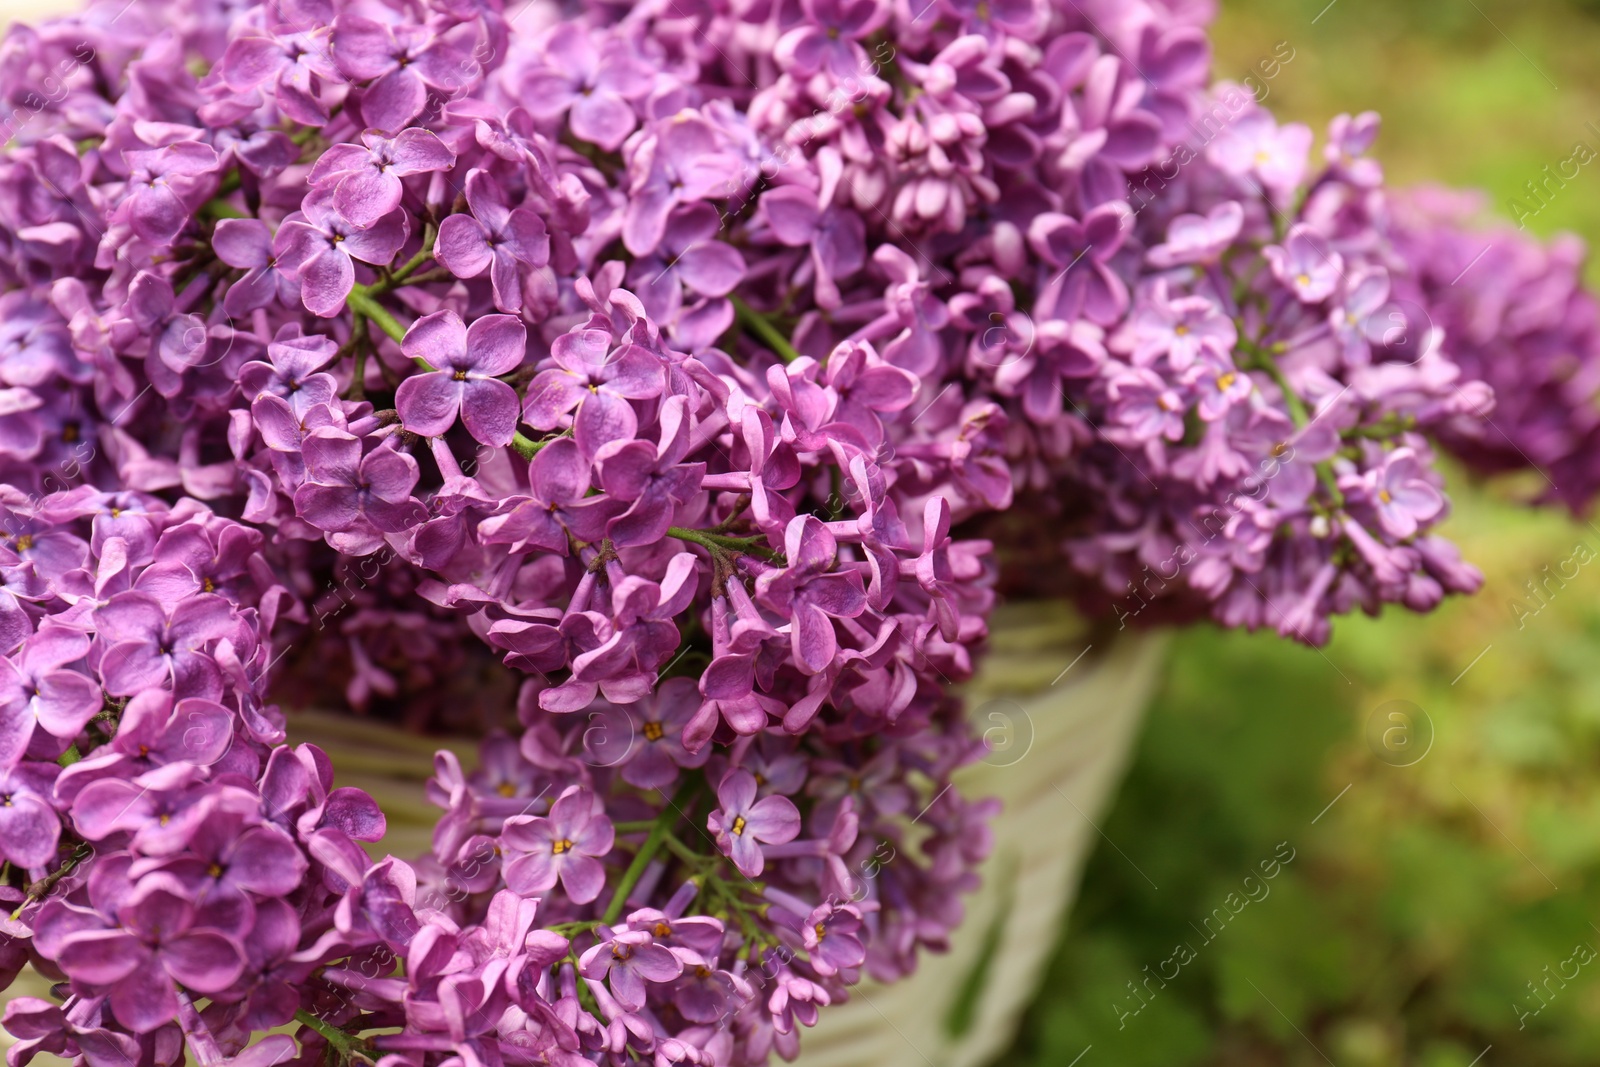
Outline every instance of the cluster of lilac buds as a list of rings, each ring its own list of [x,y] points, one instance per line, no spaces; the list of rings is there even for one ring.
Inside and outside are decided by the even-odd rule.
[[[1568,417],[1557,348],[1591,328],[1564,250],[1524,271],[1503,317],[1452,347],[1473,306],[1440,291],[1459,249],[1421,224],[1393,233],[1367,116],[1335,122],[1320,172],[1308,171],[1311,136],[1208,80],[1207,3],[1189,0],[534,3],[509,16],[494,2],[143,0],[9,31],[0,49],[0,95],[15,102],[0,171],[0,986],[27,965],[54,982],[53,998],[10,1001],[11,1067],[45,1051],[94,1066],[377,1062],[387,1067],[621,1063],[752,1065],[798,1053],[799,1033],[864,974],[892,982],[945,943],[987,850],[992,803],[962,796],[951,776],[982,754],[952,688],[972,674],[1013,544],[986,536],[1007,513],[1029,516],[1118,615],[1205,616],[1321,642],[1332,614],[1396,601],[1421,611],[1479,581],[1434,530],[1447,511],[1426,433],[1470,452],[1508,364],[1526,344],[1551,350],[1546,388],[1516,416],[1524,441]],[[384,814],[312,745],[290,745],[278,706],[333,702],[407,726],[484,735],[477,768],[441,752],[427,794],[441,813],[428,856],[383,856]]]

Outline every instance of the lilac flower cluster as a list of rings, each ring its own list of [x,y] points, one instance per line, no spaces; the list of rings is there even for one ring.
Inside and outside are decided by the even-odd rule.
[[[1446,299],[1391,229],[1368,116],[1335,122],[1320,173],[1307,173],[1310,137],[1209,81],[1204,0],[833,1],[533,5],[516,14],[469,2],[154,0],[8,31],[0,93],[32,110],[0,155],[0,678],[0,977],[29,965],[56,981],[57,999],[11,1001],[12,1067],[46,1051],[94,1064],[381,1062],[386,1067],[559,1063],[760,1064],[866,974],[893,981],[945,943],[988,848],[992,804],[961,796],[951,776],[982,753],[951,688],[971,674],[1010,547],[983,536],[996,515],[1038,521],[1122,617],[1161,608],[1323,641],[1331,614],[1395,601],[1422,610],[1479,580],[1434,531],[1446,510],[1425,432],[1462,440],[1490,406],[1493,371],[1463,356],[1427,313]],[[330,697],[414,727],[487,733],[476,770],[441,752],[427,794],[442,813],[427,857],[371,859],[385,817],[314,745],[289,745],[275,701],[328,704]]]
[[[1096,504],[1067,548],[1077,566],[1098,577],[1116,615],[1125,621],[1152,607],[1159,618],[1207,613],[1227,626],[1266,627],[1317,645],[1328,639],[1330,617],[1357,608],[1374,613],[1388,602],[1428,611],[1448,593],[1474,592],[1482,579],[1434,530],[1448,512],[1428,437],[1482,420],[1493,406],[1493,391],[1451,356],[1449,337],[1415,293],[1410,264],[1396,246],[1380,170],[1365,154],[1376,132],[1376,116],[1340,117],[1331,125],[1321,171],[1307,168],[1308,129],[1280,126],[1248,102],[1237,119],[1209,142],[1190,174],[1163,189],[1131,221],[1120,201],[1097,207],[1085,218],[1084,233],[1098,220],[1103,244],[1120,254],[1130,245],[1143,266],[1111,313],[1096,315],[1091,304],[1064,344],[1088,382],[1075,396],[1074,413],[1095,426],[1093,442],[1065,464],[1070,495]],[[1036,223],[1036,244],[1058,261],[1082,244],[1070,219]],[[1215,98],[1225,110],[1234,88],[1222,87]],[[1057,230],[1069,236],[1061,250],[1048,247]],[[1115,294],[1114,274],[1097,282],[1104,293]]]
[[[1412,269],[1409,290],[1451,341],[1450,354],[1464,371],[1487,382],[1496,394],[1492,417],[1463,420],[1439,428],[1440,443],[1477,470],[1490,473],[1533,467],[1543,475],[1543,496],[1582,514],[1600,491],[1600,403],[1600,304],[1582,286],[1588,251],[1578,238],[1565,234],[1545,244],[1505,223],[1485,223],[1482,197],[1424,187],[1405,195],[1397,206],[1401,249]]]

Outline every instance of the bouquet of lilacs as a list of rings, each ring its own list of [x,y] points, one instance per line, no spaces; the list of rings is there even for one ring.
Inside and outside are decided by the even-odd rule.
[[[10,30],[0,48],[0,93],[13,104],[0,169],[0,641],[0,977],[30,966],[53,981],[56,999],[14,998],[4,1012],[16,1067],[43,1051],[101,1065],[380,1061],[392,1067],[605,1062],[752,1064],[797,1053],[799,1031],[862,976],[893,982],[945,943],[987,850],[992,803],[961,795],[951,776],[983,753],[951,688],[972,673],[997,593],[1041,541],[1082,576],[1067,590],[1119,616],[1212,617],[1323,641],[1332,614],[1393,602],[1423,610],[1481,580],[1434,530],[1447,511],[1427,435],[1499,470],[1508,458],[1485,428],[1496,386],[1512,393],[1526,439],[1592,433],[1559,350],[1575,334],[1593,351],[1592,304],[1573,292],[1571,251],[1518,253],[1541,309],[1485,316],[1445,282],[1472,230],[1462,212],[1427,209],[1394,224],[1365,117],[1338,119],[1314,174],[1309,130],[1279,124],[1236,86],[1209,86],[1208,4],[1191,0],[798,0],[657,0],[502,8],[496,0],[140,1]],[[278,702],[349,705],[414,728],[484,733],[478,767],[441,752],[427,794],[441,811],[429,856],[371,860],[385,814],[313,745],[288,743]],[[1530,345],[1550,354],[1537,380],[1506,371]]]

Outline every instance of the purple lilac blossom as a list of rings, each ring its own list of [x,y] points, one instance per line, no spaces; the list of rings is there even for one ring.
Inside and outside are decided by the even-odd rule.
[[[893,982],[945,944],[992,840],[993,803],[965,797],[951,777],[983,752],[950,688],[973,675],[999,585],[1042,528],[1074,594],[1120,620],[1209,618],[1323,642],[1336,615],[1394,604],[1421,611],[1482,581],[1437,529],[1449,512],[1432,441],[1491,471],[1537,464],[1575,510],[1595,494],[1600,350],[1579,247],[1472,225],[1470,206],[1436,191],[1393,197],[1372,157],[1377,116],[1339,117],[1315,172],[1308,128],[1281,124],[1234,85],[1209,85],[1208,3],[1125,0],[1112,20],[1033,0],[939,0],[927,15],[881,0],[719,5],[572,3],[563,18],[506,18],[495,4],[142,0],[108,25],[95,13],[10,28],[0,88],[17,98],[92,48],[95,76],[73,77],[0,152],[0,898],[0,987],[33,959],[60,996],[9,1002],[10,1067],[43,1053],[129,1067],[378,1061],[383,1067],[654,1062],[745,1067],[799,1054],[801,1032],[864,975]],[[477,764],[440,750],[425,795],[440,811],[429,852],[410,861],[384,853],[385,813],[314,745],[291,743],[282,707],[341,702],[393,726],[484,736]],[[1184,140],[1221,111],[1233,117],[1207,147]],[[913,831],[922,845],[883,864],[876,849]]]

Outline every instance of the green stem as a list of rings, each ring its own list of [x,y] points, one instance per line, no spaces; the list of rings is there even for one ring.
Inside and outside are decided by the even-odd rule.
[[[380,305],[374,297],[377,287],[368,287],[356,284],[347,298],[347,302],[351,309],[374,322],[390,337],[398,343],[403,342],[406,331],[389,311]]]
[[[219,197],[206,202],[200,209],[201,213],[213,218],[243,218],[250,217],[247,213],[228,203],[223,199]]]
[[[1286,374],[1269,355],[1258,350],[1256,361],[1257,365],[1274,379],[1283,394],[1292,419],[1297,429],[1305,427],[1310,421],[1309,414],[1303,400],[1292,386]]]
[[[367,331],[367,316],[359,311],[353,311],[351,323],[351,333],[349,345],[354,357],[354,367],[351,381],[344,395],[345,399],[358,402],[365,399],[364,386],[367,354],[370,346]]]
[[[777,563],[782,560],[782,556],[764,545],[766,538],[761,536],[743,537],[733,537],[709,531],[670,526],[666,534],[674,538],[703,546],[713,552],[759,555]]]
[[[682,817],[681,804],[686,801],[693,791],[696,783],[691,780],[683,784],[652,823],[650,833],[623,874],[600,920],[604,924],[611,925],[619,917],[629,895],[642,876],[646,867],[663,845],[672,825]]]
[[[366,1040],[351,1034],[330,1024],[304,1009],[298,1009],[294,1017],[296,1021],[315,1030],[333,1046],[345,1061],[355,1058],[370,1059],[370,1045]]]
[[[541,450],[554,441],[566,435],[565,433],[555,435],[536,441],[527,437],[520,432],[515,432],[510,446],[521,455],[523,459],[531,461]]]
[[[397,270],[382,277],[370,286],[356,284],[347,298],[347,304],[358,317],[365,317],[373,321],[389,336],[398,343],[403,342],[406,331],[390,312],[379,303],[378,298],[408,283],[410,276],[431,259],[436,235],[431,225],[426,232],[422,246],[414,256]],[[418,364],[431,371],[435,369],[418,359]]]
[[[58,757],[57,762],[63,768],[68,767],[77,762],[82,758],[77,746],[74,744],[69,746],[67,750]]]
[[[799,358],[799,354],[785,336],[761,313],[755,310],[738,295],[729,295],[735,309],[737,319],[755,333],[786,363],[791,363]]]
[[[93,854],[93,847],[82,841],[78,846],[60,865],[57,869],[47,874],[40,880],[27,887],[24,899],[10,917],[13,922],[17,921],[28,904],[44,898],[61,880],[75,869],[82,860]]]
[[[391,277],[389,283],[389,289],[405,284],[410,275],[416,271],[432,257],[436,234],[431,224],[425,231],[422,245],[418,252],[405,264],[400,267]]]
[[[708,858],[697,853],[681,842],[676,836],[669,833],[666,837],[664,844],[675,855],[687,865],[705,867]]]

